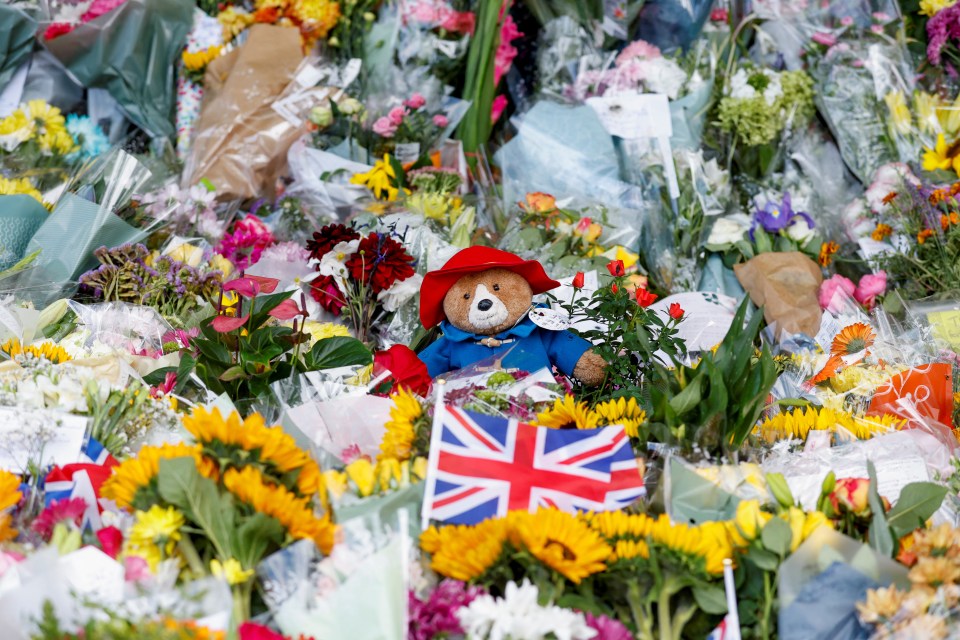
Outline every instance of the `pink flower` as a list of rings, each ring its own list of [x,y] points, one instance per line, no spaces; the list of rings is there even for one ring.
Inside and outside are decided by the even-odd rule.
[[[662,53],[658,47],[642,40],[636,40],[625,47],[617,57],[616,62],[617,66],[638,58],[646,60],[655,59],[662,57]]]
[[[54,23],[47,27],[43,36],[45,40],[51,40],[71,32],[74,28],[74,26],[68,23],[64,23]]]
[[[499,46],[495,55],[495,62],[494,85],[498,85],[500,80],[509,70],[513,61],[518,54],[518,50],[509,43],[523,35],[517,27],[512,17],[508,13],[501,27]]]
[[[217,248],[217,252],[232,262],[240,271],[259,261],[263,250],[276,242],[268,227],[256,215],[248,214],[245,218],[238,220],[234,225],[232,233],[225,234],[220,244]]]
[[[874,24],[870,26],[870,31],[876,34],[881,34],[885,31],[883,25],[879,24]]]
[[[727,9],[719,8],[712,10],[710,16],[710,20],[714,22],[727,22],[729,17],[729,13]]]
[[[875,305],[876,297],[884,294],[887,286],[887,274],[882,270],[874,274],[867,274],[862,277],[853,294],[854,298],[865,307],[871,311]]]
[[[397,133],[397,126],[392,123],[388,117],[381,117],[374,122],[372,129],[376,134],[386,138],[391,138]]]
[[[249,316],[235,317],[221,315],[214,317],[211,325],[213,329],[219,333],[229,333],[243,326],[249,318]]]
[[[407,114],[406,108],[398,106],[391,109],[387,116],[389,120],[393,125],[398,126],[402,124],[403,120]]]
[[[473,34],[475,27],[475,13],[468,11],[459,12],[455,11],[442,12],[439,26],[442,29],[452,33],[469,34]]]
[[[501,94],[495,97],[492,103],[491,112],[491,120],[494,124],[499,120],[508,103],[506,96]]]
[[[269,311],[268,315],[283,321],[290,320],[296,317],[304,314],[292,299],[287,299],[282,302],[276,307]]]
[[[438,11],[430,1],[420,1],[414,5],[409,11],[409,18],[415,21],[426,24],[433,24],[439,19]]]
[[[841,275],[837,274],[822,282],[819,293],[819,302],[822,309],[831,313],[836,313],[841,307],[843,298],[853,295],[856,288],[852,281]],[[838,292],[842,292],[841,296],[837,297]]]
[[[144,582],[151,577],[148,563],[143,557],[135,555],[126,555],[123,560],[125,572],[125,581],[131,583],[139,583]]]
[[[240,640],[284,640],[283,636],[262,625],[251,622],[244,622],[238,629],[238,633]]]
[[[102,528],[95,533],[100,542],[102,550],[111,558],[116,559],[122,549],[123,543],[123,533],[116,527],[111,526]]]
[[[441,114],[436,114],[432,120],[435,126],[441,128],[445,128],[449,124],[449,120],[445,115]]]
[[[836,38],[833,34],[818,32],[812,35],[811,38],[815,43],[825,46],[830,47],[838,43]]]
[[[45,541],[49,541],[53,534],[54,527],[62,522],[72,523],[79,528],[83,515],[87,508],[87,502],[81,498],[72,498],[62,500],[53,500],[32,523],[31,528],[40,535]]]
[[[407,107],[414,110],[418,109],[422,107],[426,104],[426,100],[422,95],[418,93],[414,93],[410,98],[402,103]]]
[[[840,23],[844,26],[848,26],[852,25],[854,21],[852,17],[848,16],[844,16],[846,17],[841,18]]]

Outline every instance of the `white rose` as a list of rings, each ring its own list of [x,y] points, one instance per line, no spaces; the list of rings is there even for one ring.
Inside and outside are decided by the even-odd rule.
[[[811,227],[806,218],[796,215],[786,228],[786,233],[789,238],[802,245],[808,241],[814,234],[814,229]]]
[[[387,290],[383,291],[378,294],[378,300],[387,312],[391,312],[395,311],[406,301],[418,293],[423,280],[422,276],[418,274],[414,274],[404,280],[397,282]]]
[[[655,93],[665,94],[672,100],[678,97],[683,86],[687,79],[684,71],[674,61],[664,58],[657,58],[646,63],[647,69],[645,82],[649,90]]]
[[[707,244],[715,246],[730,245],[743,240],[745,233],[749,230],[750,226],[749,218],[743,214],[736,214],[726,217],[717,219],[712,228]]]

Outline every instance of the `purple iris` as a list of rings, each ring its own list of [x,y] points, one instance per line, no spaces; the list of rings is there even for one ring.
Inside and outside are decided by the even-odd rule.
[[[785,230],[792,224],[797,223],[801,220],[805,221],[809,229],[815,228],[815,224],[812,218],[805,212],[795,212],[792,208],[791,200],[789,192],[785,192],[781,202],[768,201],[762,209],[757,209],[755,213],[755,221],[768,233],[777,234]]]

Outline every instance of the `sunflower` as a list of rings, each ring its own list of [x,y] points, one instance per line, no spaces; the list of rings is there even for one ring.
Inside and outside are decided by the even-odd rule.
[[[593,411],[599,415],[601,423],[605,425],[623,425],[627,436],[634,438],[639,436],[639,427],[647,420],[646,412],[640,407],[635,398],[631,397],[628,402],[625,398],[621,397],[615,400],[609,400],[594,406]]]
[[[0,518],[0,543],[7,542],[18,538],[19,532],[16,528],[12,526],[12,517],[8,514],[3,514]]]
[[[390,201],[395,201],[399,193],[399,188],[397,184],[397,175],[389,154],[385,154],[382,160],[377,160],[372,168],[368,172],[355,174],[350,178],[350,183],[365,186],[372,192],[375,198]]]
[[[131,508],[136,501],[138,492],[149,485],[156,477],[159,471],[159,461],[165,459],[191,457],[195,460],[198,470],[206,477],[215,477],[215,471],[212,465],[202,457],[202,448],[198,445],[191,446],[182,443],[174,445],[166,444],[159,447],[153,446],[142,447],[136,457],[128,459],[113,469],[112,475],[102,485],[102,497],[115,501],[119,507]]]
[[[510,512],[507,519],[510,526],[509,538],[514,547],[526,550],[544,564],[578,585],[584,577],[606,570],[604,560],[610,556],[612,549],[598,534],[574,516],[559,510],[540,508],[533,514],[523,511]]]
[[[386,430],[380,445],[380,453],[377,460],[393,458],[403,461],[409,459],[413,454],[413,445],[416,438],[418,420],[423,416],[423,409],[415,395],[401,387],[392,397],[394,405],[390,410],[390,421],[385,424]]]
[[[438,574],[466,582],[473,581],[481,576],[500,558],[508,533],[508,524],[506,519],[496,518],[483,521],[476,525],[454,525],[437,528],[432,526],[420,536],[420,545],[423,550],[431,555],[431,568]]]
[[[565,395],[563,399],[556,399],[553,406],[549,409],[538,414],[537,419],[538,425],[557,429],[564,428],[589,429],[596,428],[601,416],[590,410],[585,402],[578,402],[570,395]]]
[[[327,517],[317,518],[309,504],[309,499],[299,497],[282,486],[271,484],[256,467],[246,466],[239,470],[232,468],[227,470],[223,476],[223,485],[239,500],[258,512],[274,518],[284,527],[293,539],[312,539],[324,554],[329,554],[334,542],[336,528]]]
[[[834,339],[831,348],[831,354],[834,355],[846,356],[858,353],[872,346],[876,338],[876,335],[870,326],[864,323],[855,323],[844,328]]]
[[[609,559],[610,564],[620,560],[627,561],[638,558],[647,559],[651,556],[648,544],[643,540],[618,540],[614,546],[614,550]]]
[[[605,512],[589,513],[581,516],[589,525],[593,529],[598,532],[606,539],[611,542],[622,539],[643,539],[650,533],[654,520],[645,514],[628,514],[622,511],[607,511]]]
[[[38,358],[43,358],[55,364],[58,364],[72,360],[71,356],[60,346],[52,342],[45,342],[35,345],[31,345],[24,347],[17,338],[12,338],[0,345],[0,350],[13,358],[23,354],[28,354]]]
[[[198,72],[206,68],[206,66],[221,54],[223,47],[220,45],[215,45],[197,52],[191,52],[184,50],[182,54],[182,59],[185,69],[192,72]]]
[[[783,439],[798,439],[805,440],[811,431],[826,431],[851,435],[857,439],[863,440],[901,428],[906,422],[896,416],[888,414],[877,417],[856,417],[851,414],[826,408],[808,407],[804,409],[796,409],[787,413],[782,413],[768,418],[755,429],[768,443]]]
[[[0,512],[18,504],[22,496],[20,491],[21,481],[18,476],[4,470],[0,470]]]

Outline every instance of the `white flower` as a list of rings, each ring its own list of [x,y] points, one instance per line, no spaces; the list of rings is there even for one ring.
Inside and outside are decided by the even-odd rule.
[[[788,225],[785,230],[788,237],[801,245],[805,243],[813,236],[815,232],[808,222],[807,219],[801,216],[795,216]]]
[[[665,94],[671,99],[677,98],[687,79],[685,73],[677,63],[667,58],[657,58],[644,62],[645,83],[648,90],[655,93]]]
[[[750,84],[750,80],[753,76],[761,74],[767,77],[767,84],[762,94],[767,105],[773,105],[783,94],[779,74],[766,69],[750,71],[740,68],[731,79],[730,84],[729,96],[738,99],[750,99],[759,95],[754,87]]]
[[[744,214],[736,214],[717,219],[712,228],[707,244],[714,246],[731,245],[742,240],[745,233],[749,230],[751,225],[749,217]]]
[[[514,582],[507,583],[504,597],[500,599],[487,595],[480,596],[455,613],[469,640],[544,640],[551,635],[559,640],[588,640],[595,637],[597,632],[588,626],[583,615],[574,611],[551,605],[541,607],[538,603],[538,589],[526,579],[520,587]]]
[[[861,198],[857,198],[844,208],[841,214],[841,218],[842,224],[848,238],[853,241],[871,234],[875,227],[874,223],[869,215],[865,201]]]
[[[358,250],[359,244],[359,240],[353,240],[338,243],[332,249],[322,256],[318,266],[318,271],[320,275],[341,278],[347,275],[346,261]]]
[[[868,204],[873,211],[878,213],[886,207],[882,200],[890,193],[898,191],[906,181],[918,186],[919,181],[906,164],[897,162],[883,165],[876,171],[873,181],[866,191],[865,196]]]
[[[750,99],[756,97],[757,93],[755,89],[748,83],[749,75],[745,69],[739,69],[730,80],[729,97],[737,99]]]
[[[401,281],[396,282],[388,289],[379,293],[377,298],[387,312],[391,312],[395,311],[405,302],[419,292],[423,277],[419,274],[415,274]]]

